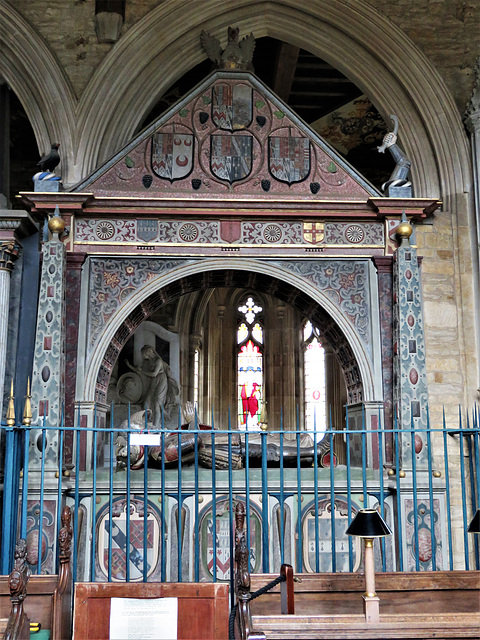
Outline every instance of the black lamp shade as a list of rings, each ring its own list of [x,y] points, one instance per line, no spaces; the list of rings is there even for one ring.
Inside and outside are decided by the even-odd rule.
[[[360,509],[346,531],[347,535],[355,536],[365,538],[371,538],[382,537],[393,534],[392,532],[376,509]]]
[[[467,531],[473,533],[480,533],[480,509],[478,509],[469,525]]]

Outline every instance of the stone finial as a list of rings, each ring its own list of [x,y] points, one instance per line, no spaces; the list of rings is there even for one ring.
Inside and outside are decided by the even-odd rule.
[[[249,70],[253,71],[252,60],[255,47],[255,40],[253,34],[246,36],[239,41],[239,28],[228,27],[228,43],[223,51],[219,40],[214,36],[202,30],[200,38],[201,44],[207,55],[215,64],[217,68],[232,71],[245,70]]]

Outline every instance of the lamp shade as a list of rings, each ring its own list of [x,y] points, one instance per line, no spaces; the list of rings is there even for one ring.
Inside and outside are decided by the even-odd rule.
[[[473,533],[480,533],[480,509],[478,509],[469,525],[467,531]]]
[[[346,531],[347,535],[355,536],[365,538],[383,537],[392,534],[392,532],[376,509],[360,509]]]

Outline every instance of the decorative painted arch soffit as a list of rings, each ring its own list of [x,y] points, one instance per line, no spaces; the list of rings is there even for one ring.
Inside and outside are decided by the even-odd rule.
[[[293,260],[271,261],[267,264],[252,260],[242,261],[227,257],[225,261],[211,260],[207,261],[163,259],[95,257],[90,261],[88,291],[88,311],[86,321],[86,373],[85,398],[105,402],[110,375],[122,348],[141,323],[149,318],[158,308],[189,293],[223,286],[249,288],[272,295],[290,304],[318,325],[336,353],[343,370],[351,403],[380,397],[381,390],[376,388],[374,342],[372,331],[371,284],[369,274],[368,260]]]
[[[440,204],[438,200],[419,198],[386,198],[339,155],[330,145],[311,129],[260,81],[250,73],[216,71],[88,178],[67,192],[22,194],[34,211],[52,211],[57,204],[71,230],[66,242],[70,251],[144,254],[157,249],[171,254],[185,254],[185,244],[201,254],[225,250],[230,246],[254,249],[273,247],[302,255],[311,247],[335,254],[355,247],[362,253],[390,253],[388,220],[398,218],[402,211],[415,219],[427,217]]]

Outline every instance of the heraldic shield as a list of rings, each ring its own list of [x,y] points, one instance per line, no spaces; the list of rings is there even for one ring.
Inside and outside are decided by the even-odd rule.
[[[190,134],[178,133],[174,132],[155,133],[152,139],[151,162],[152,170],[158,177],[172,181],[181,179],[189,175],[193,167],[194,136]]]
[[[243,129],[249,126],[252,120],[253,115],[252,100],[252,88],[246,85],[239,84],[234,86],[224,83],[217,83],[212,90],[212,119],[217,127],[230,131]]]
[[[300,182],[307,178],[310,172],[311,161],[310,156],[310,142],[308,138],[287,136],[283,137],[277,137],[271,136],[269,139],[269,169],[273,177],[280,181],[290,184]]]
[[[150,242],[157,239],[159,227],[158,226],[158,220],[152,219],[138,219],[137,222],[137,237],[142,240],[146,242]]]
[[[252,169],[252,137],[249,135],[211,135],[211,149],[210,160],[211,170],[214,175],[222,180],[225,180],[231,183],[244,179],[249,175]]]

